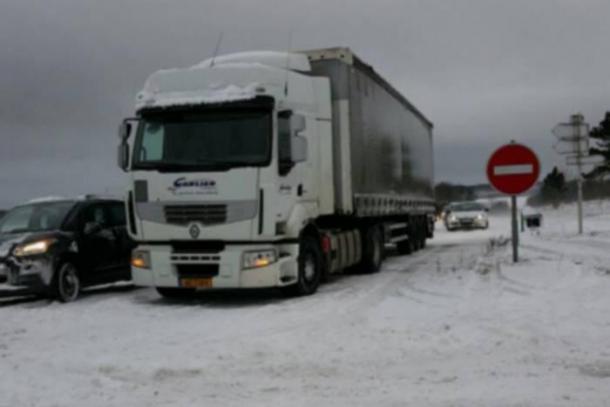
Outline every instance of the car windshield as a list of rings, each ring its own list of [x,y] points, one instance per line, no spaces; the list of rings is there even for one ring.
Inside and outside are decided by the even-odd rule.
[[[59,229],[69,211],[74,205],[74,201],[56,201],[54,202],[43,202],[23,205],[14,208],[7,213],[0,221],[0,233],[17,233],[42,231]]]
[[[199,170],[224,170],[235,167],[252,166],[261,166],[270,162],[272,121],[270,110],[221,110],[215,109],[208,112],[196,113],[164,113],[145,116],[139,127],[135,148],[133,169],[146,170],[194,171]]]
[[[467,202],[463,203],[453,204],[448,208],[452,211],[458,212],[475,211],[481,211],[485,209],[483,205],[475,202]]]

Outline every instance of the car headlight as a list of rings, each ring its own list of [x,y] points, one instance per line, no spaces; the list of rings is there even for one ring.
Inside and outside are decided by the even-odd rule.
[[[448,218],[449,222],[457,222],[457,218],[456,215],[451,214]]]
[[[136,268],[145,269],[151,269],[151,263],[150,252],[146,250],[133,250],[131,258],[131,265]]]
[[[277,259],[276,250],[261,250],[259,251],[255,251],[245,252],[243,255],[243,260],[242,264],[244,269],[257,268],[264,267],[274,263]]]
[[[54,239],[46,239],[23,244],[16,247],[13,252],[13,255],[17,257],[23,257],[27,256],[43,254],[47,252],[51,246],[55,241]]]
[[[478,219],[476,220],[484,220],[484,215],[482,214],[478,214],[476,218]]]

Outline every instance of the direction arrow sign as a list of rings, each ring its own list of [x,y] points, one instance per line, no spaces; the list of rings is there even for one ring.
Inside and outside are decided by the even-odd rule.
[[[539,160],[534,152],[526,146],[516,143],[512,143],[503,146],[496,150],[491,156],[487,164],[487,176],[492,186],[499,191],[505,194],[512,195],[518,195],[530,189],[536,182],[538,178],[540,170]]]
[[[588,155],[589,149],[589,142],[588,138],[580,138],[577,140],[572,140],[568,141],[564,140],[560,140],[553,145],[554,150],[559,154],[563,155],[566,154],[577,154],[580,152],[581,155]]]
[[[589,128],[588,124],[584,123],[580,124],[568,123],[560,123],[552,129],[552,133],[560,140],[569,141],[580,138],[588,136],[589,132]]]

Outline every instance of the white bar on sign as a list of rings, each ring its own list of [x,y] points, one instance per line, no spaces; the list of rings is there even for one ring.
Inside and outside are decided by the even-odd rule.
[[[532,164],[521,164],[519,165],[509,165],[495,166],[493,170],[495,175],[499,176],[504,175],[520,175],[531,174],[535,171]]]

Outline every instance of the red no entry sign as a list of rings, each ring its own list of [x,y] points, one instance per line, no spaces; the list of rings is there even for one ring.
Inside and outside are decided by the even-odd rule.
[[[487,176],[492,186],[502,193],[510,195],[518,195],[530,189],[536,182],[538,178],[540,170],[540,166],[539,161],[535,153],[527,147],[520,144],[512,143],[503,146],[496,150],[491,156],[487,164]]]

